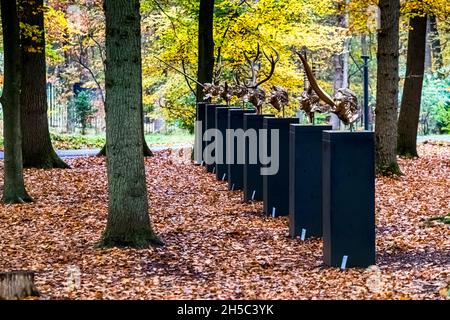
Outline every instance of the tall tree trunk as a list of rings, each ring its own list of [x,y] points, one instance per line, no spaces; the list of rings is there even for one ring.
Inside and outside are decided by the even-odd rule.
[[[143,153],[144,157],[153,157],[154,155],[150,148],[149,147],[145,139],[144,124],[143,119],[144,121],[143,106],[142,109],[142,128],[141,132],[143,143]],[[102,148],[97,155],[98,156],[106,156],[106,143]]]
[[[106,126],[108,193],[108,216],[106,228],[98,245],[102,247],[122,246],[139,247],[145,247],[152,244],[162,244],[154,232],[150,222],[143,152],[142,125],[142,69],[141,46],[140,11],[139,0],[104,0],[104,6],[106,21],[106,66],[105,77],[106,99]]]
[[[429,18],[430,24],[430,37],[432,53],[433,58],[435,67],[434,70],[438,70],[442,68],[443,66],[443,60],[441,48],[441,43],[437,26],[437,21],[435,16],[430,14]]]
[[[335,66],[334,85],[334,92],[341,88],[348,88],[348,75],[349,43],[349,39],[346,37],[343,44],[343,52],[338,54],[336,53],[333,57]],[[342,28],[348,28],[348,13],[346,12],[346,8],[348,0],[341,0],[338,4],[338,11],[342,12],[337,17],[337,25]],[[339,119],[335,113],[331,113],[331,124],[334,131],[340,129],[341,124]]]
[[[142,97],[141,98],[141,132],[143,144],[143,153],[144,157],[153,157],[153,153],[150,149],[145,139],[144,120],[144,113]],[[141,89],[142,87],[142,78],[141,80]]]
[[[431,72],[432,70],[432,56],[431,43],[430,24],[430,17],[428,16],[427,22],[426,33],[426,37],[425,54],[425,58],[424,67],[426,72]]]
[[[197,81],[200,83],[210,83],[213,81],[214,61],[214,50],[213,27],[214,4],[214,0],[200,0],[199,22],[198,33],[198,62]],[[197,102],[204,101],[203,96],[203,88],[197,84],[196,91]]]
[[[377,172],[383,174],[401,174],[397,161],[397,119],[399,75],[399,11],[400,5],[399,0],[379,0],[380,16],[380,29],[378,33],[378,42],[377,59],[378,63],[377,72],[377,79],[375,132],[376,144],[376,164]]]
[[[408,43],[406,69],[406,74],[398,123],[398,133],[397,150],[399,155],[407,157],[417,157],[417,135],[420,113],[420,109],[424,72],[424,68],[426,39],[427,17],[415,16],[410,18],[410,28],[408,38]]]
[[[6,0],[0,0],[3,35],[4,63],[4,83],[1,101],[3,109],[4,139],[4,179],[3,202],[8,203],[20,203],[33,201],[27,193],[25,189],[23,174],[22,155],[20,116],[20,63],[20,34],[16,1]]]
[[[48,123],[47,104],[46,78],[45,40],[44,25],[43,0],[37,0],[33,1],[25,0],[19,0],[19,19],[26,27],[25,31],[31,28],[36,28],[38,32],[34,32],[30,35],[26,33],[22,33],[21,38],[21,56],[22,60],[21,87],[21,94],[20,98],[21,110],[22,143],[23,161],[24,167],[48,168],[68,168],[69,166],[63,161],[58,156],[54,150],[51,142]]]

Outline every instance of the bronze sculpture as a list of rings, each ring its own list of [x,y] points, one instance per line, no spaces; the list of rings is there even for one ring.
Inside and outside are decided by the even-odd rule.
[[[238,87],[236,91],[241,97],[241,99],[245,99],[254,106],[257,114],[262,114],[262,107],[266,100],[266,94],[264,90],[261,85],[269,80],[272,76],[274,72],[276,64],[279,60],[278,52],[275,51],[276,58],[272,55],[268,56],[264,51],[265,50],[260,50],[260,47],[258,43],[256,55],[251,60],[244,51],[244,56],[250,69],[251,74],[249,83],[243,83],[243,85],[246,89],[246,92],[241,86],[238,82]],[[261,51],[271,65],[269,73],[263,80],[258,81],[257,78],[261,67],[261,63],[259,62]]]
[[[221,91],[221,86],[213,83],[205,83],[201,85],[203,87],[204,97],[206,99],[208,99],[219,96]]]
[[[326,103],[329,111],[335,113],[344,124],[352,126],[352,125],[360,116],[360,110],[357,101],[356,95],[350,90],[346,88],[342,88],[337,91],[333,98],[328,95],[318,84],[310,67],[304,56],[300,53],[296,52],[302,62],[309,83],[312,89],[322,101]],[[314,112],[311,106],[309,112]],[[316,107],[315,110],[319,111]]]
[[[269,103],[278,111],[282,111],[283,117],[285,116],[285,109],[284,111],[285,106],[289,103],[289,97],[288,93],[286,89],[280,86],[272,86],[270,89]]]
[[[326,109],[321,106],[320,104],[320,100],[319,96],[315,93],[311,87],[309,85],[302,93],[299,99],[300,104],[300,108],[307,116],[311,124],[314,124],[314,118],[315,112],[326,112]]]
[[[341,120],[346,125],[350,125],[354,123],[360,116],[360,112],[356,95],[350,90],[346,88],[339,88],[333,98],[335,105],[331,107],[330,111],[336,114]]]
[[[220,87],[220,96],[226,103],[229,107],[231,101],[233,97],[233,89],[229,86],[227,82],[225,82],[223,86],[222,84]]]

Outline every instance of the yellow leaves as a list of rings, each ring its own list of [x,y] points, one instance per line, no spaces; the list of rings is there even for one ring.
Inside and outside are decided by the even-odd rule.
[[[447,299],[450,299],[450,284],[444,287],[439,290],[439,294],[442,298],[443,297]]]
[[[44,23],[46,27],[47,41],[52,42],[59,42],[64,43],[64,38],[70,30],[68,30],[68,23],[66,19],[64,11],[57,10],[50,6],[47,6],[45,11],[44,18]]]
[[[412,300],[411,296],[408,294],[401,293],[399,299],[400,300]]]
[[[27,52],[31,53],[35,53],[42,52],[43,48],[41,47],[35,47],[27,46],[26,49]]]
[[[446,0],[403,0],[401,3],[401,12],[408,17],[415,15],[419,15],[432,14],[437,16],[443,19],[448,18],[450,13],[450,3]]]
[[[39,29],[39,26],[35,25],[31,25],[27,23],[19,22],[20,32],[21,32],[21,36],[26,38],[32,41],[33,42],[38,42],[41,36],[43,31]]]
[[[267,0],[240,2],[232,0],[216,2],[215,8],[214,27],[215,55],[221,47],[222,74],[220,81],[234,83],[232,76],[233,70],[245,68],[244,52],[254,52],[258,43],[268,54],[276,50],[281,56],[272,79],[263,86],[267,89],[272,85],[283,85],[292,95],[299,94],[303,89],[303,72],[292,50],[306,47],[315,53],[314,58],[316,65],[325,60],[328,65],[333,52],[342,52],[342,45],[348,30],[337,27],[327,20],[329,15],[335,13],[336,8],[333,0]],[[164,111],[164,115],[181,116],[185,120],[192,112],[192,107],[185,104],[193,102],[193,97],[188,88],[183,77],[168,69],[151,56],[155,55],[180,69],[181,60],[185,61],[188,73],[195,78],[197,67],[197,43],[198,17],[190,6],[180,5],[165,8],[165,13],[155,10],[145,13],[142,29],[156,41],[147,41],[143,50],[144,68],[144,102],[149,103],[156,103],[162,99],[164,103],[171,111]],[[268,73],[270,64],[262,57],[262,73]],[[291,116],[297,107],[296,100],[292,99],[288,112]],[[166,70],[168,74],[163,74],[161,70]],[[185,108],[186,114],[182,115]]]

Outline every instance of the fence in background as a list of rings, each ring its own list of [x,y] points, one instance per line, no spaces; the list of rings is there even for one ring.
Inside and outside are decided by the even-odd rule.
[[[81,127],[76,122],[70,114],[68,108],[68,104],[61,104],[57,103],[57,98],[54,86],[50,82],[47,86],[48,107],[49,125],[51,130],[60,133],[81,133]],[[103,115],[98,115],[96,114],[90,118],[87,130],[87,134],[101,134],[105,133],[106,123]],[[165,122],[161,119],[151,119],[148,117],[144,117],[144,132],[147,134],[158,132],[165,128]]]

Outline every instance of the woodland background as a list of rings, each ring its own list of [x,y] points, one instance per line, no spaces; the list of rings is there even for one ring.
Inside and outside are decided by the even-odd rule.
[[[369,91],[372,123],[374,114],[376,89],[377,16],[376,1],[346,0],[216,0],[214,6],[215,75],[219,74],[222,81],[234,82],[233,75],[245,66],[244,51],[255,51],[258,43],[267,50],[271,48],[280,54],[280,61],[271,80],[263,86],[267,88],[274,84],[286,87],[292,96],[287,112],[288,116],[301,115],[296,97],[303,91],[303,73],[301,65],[293,50],[307,49],[321,85],[329,92],[346,85],[356,93],[361,103],[363,94],[362,77],[362,47],[366,45],[369,58]],[[100,134],[104,132],[104,80],[105,38],[104,14],[101,0],[47,0],[44,7],[47,69],[47,89],[50,125],[56,132],[81,132],[83,127],[77,117],[81,111],[76,110],[75,86],[88,89],[92,106],[88,106],[86,126],[89,133]],[[141,0],[143,74],[143,97],[147,133],[167,129],[182,128],[192,132],[195,115],[195,84],[160,62],[157,57],[195,77],[197,71],[198,47],[199,1],[187,0]],[[402,91],[406,68],[409,20],[419,9],[422,15],[427,13],[427,38],[425,56],[425,69],[418,134],[441,134],[450,132],[450,52],[448,35],[450,26],[448,18],[449,4],[446,0],[431,1],[403,1],[401,5],[400,28],[400,95]],[[33,26],[21,24],[22,31],[32,37],[42,32]],[[4,82],[1,71],[0,82]],[[103,142],[93,143],[97,147]]]

